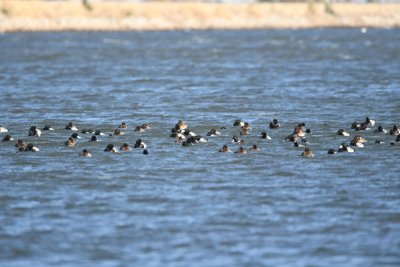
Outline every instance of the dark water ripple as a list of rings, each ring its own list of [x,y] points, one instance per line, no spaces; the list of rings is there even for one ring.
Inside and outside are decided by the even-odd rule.
[[[400,123],[400,30],[370,30],[364,35],[357,29],[332,29],[326,30],[210,31],[98,33],[17,33],[0,35],[0,124],[7,127],[13,137],[33,142],[42,150],[38,153],[16,153],[13,143],[0,142],[0,266],[333,266],[400,266],[400,213],[399,146],[390,146],[393,136],[377,134],[372,130],[361,133],[369,140],[365,148],[350,154],[327,155],[326,151],[349,139],[335,134],[339,128],[349,129],[351,123],[368,115],[387,128]],[[209,142],[191,147],[181,147],[168,137],[170,129],[178,119],[185,119],[196,133],[204,135],[212,128],[226,127],[221,136],[209,138]],[[215,152],[239,130],[230,125],[238,117],[252,124],[251,136],[245,137],[246,145],[257,144],[263,149],[259,152],[240,156]],[[62,129],[71,119],[81,128],[95,128],[111,134],[122,120],[131,125],[125,136],[103,136],[97,144],[87,142],[91,135],[83,134],[76,148],[65,148],[63,143],[71,133]],[[313,133],[307,139],[317,157],[305,160],[299,156],[302,150],[283,140],[298,122],[305,122]],[[149,156],[142,155],[140,150],[112,155],[102,152],[107,144],[133,143],[140,137],[149,145]],[[56,130],[37,138],[27,136],[29,126],[51,124]],[[145,133],[134,133],[132,127],[146,122],[153,127]],[[270,131],[266,124],[274,118],[281,119],[282,128]],[[93,158],[81,158],[76,156],[84,147],[92,150]],[[256,136],[266,129],[273,139],[260,141]],[[373,142],[377,137],[387,143],[379,145]]]

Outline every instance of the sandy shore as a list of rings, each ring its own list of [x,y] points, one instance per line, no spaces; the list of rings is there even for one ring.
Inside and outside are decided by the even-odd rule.
[[[325,13],[323,4],[316,4],[312,12],[307,4],[295,3],[286,4],[270,3],[240,4],[194,3],[172,3],[160,2],[140,3],[91,1],[92,10],[85,8],[80,1],[57,2],[33,1],[0,0],[0,32],[21,31],[52,31],[75,30],[79,31],[146,30],[201,29],[241,29],[264,28],[302,28],[325,27],[400,27],[400,4],[333,4],[334,15]]]

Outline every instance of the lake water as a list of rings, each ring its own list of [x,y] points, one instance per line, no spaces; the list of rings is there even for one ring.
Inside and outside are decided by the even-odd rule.
[[[389,145],[396,137],[373,132],[378,124],[388,128],[400,123],[400,30],[369,29],[365,34],[358,29],[308,30],[198,31],[91,33],[12,33],[0,35],[0,122],[15,139],[22,138],[40,148],[38,153],[16,153],[15,142],[0,142],[0,266],[16,266],[400,266],[400,145]],[[182,147],[169,137],[171,129],[179,119],[186,120],[191,130],[203,136],[212,128],[226,127],[221,135],[190,147]],[[92,128],[111,134],[123,120],[130,126],[125,136],[102,136],[99,143],[89,143],[90,134],[83,134],[76,147],[70,148],[63,145],[72,132],[63,129],[69,121],[74,121],[79,129]],[[354,120],[363,121],[367,115],[378,122],[374,129],[357,132],[370,141],[354,153],[327,154],[327,150],[349,141],[357,133],[349,128]],[[245,148],[257,143],[262,150],[244,155],[216,152],[225,143],[234,151],[239,147],[231,143],[232,136],[241,130],[231,125],[236,118],[249,122],[252,128],[250,136],[244,136]],[[313,132],[307,138],[315,158],[301,158],[302,149],[284,140],[301,121]],[[118,147],[126,142],[133,145],[139,137],[148,144],[149,155],[143,155],[140,149],[116,155],[102,151],[111,142]],[[43,133],[40,138],[28,137],[28,130],[33,124],[41,128],[50,123],[56,131]],[[271,131],[266,125],[274,118],[280,119],[282,127]],[[152,128],[143,133],[134,132],[133,127],[147,122]],[[84,147],[92,152],[93,158],[77,157]],[[350,138],[335,135],[340,127],[350,132]],[[260,140],[257,135],[266,130],[272,140]],[[386,144],[374,144],[376,138],[383,140]]]

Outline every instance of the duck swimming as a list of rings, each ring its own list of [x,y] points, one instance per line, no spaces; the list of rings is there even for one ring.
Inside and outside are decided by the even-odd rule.
[[[8,128],[7,130],[4,126],[3,128],[0,124],[0,133],[8,132]]]
[[[142,126],[136,126],[134,130],[136,132],[144,132],[145,130],[140,127]]]
[[[350,134],[344,130],[343,129],[339,129],[337,132],[337,135],[346,136],[350,136]]]
[[[74,131],[78,131],[78,130],[74,123],[72,122],[70,122],[66,125],[65,129]]]
[[[99,130],[96,130],[95,133],[95,135],[99,135],[103,136],[106,135]]]
[[[221,134],[220,132],[215,129],[211,129],[207,134],[207,136],[217,136]]]
[[[26,143],[21,139],[19,139],[15,145],[15,147],[21,147],[25,148]]]
[[[304,157],[314,157],[314,155],[311,149],[309,148],[305,148],[304,153],[303,151],[301,155]]]
[[[234,121],[233,126],[243,126],[244,124],[245,123],[240,120],[238,119]]]
[[[376,122],[374,122],[376,121],[371,119],[367,116],[364,123],[362,123],[368,126],[374,126]]]
[[[247,150],[242,147],[239,147],[239,149],[233,153],[240,154],[246,154],[247,152]]]
[[[345,143],[342,143],[339,148],[338,151],[339,152],[348,152],[353,153],[354,151],[354,149],[349,146]]]
[[[104,150],[105,152],[118,153],[118,152],[115,148],[113,144],[108,144]]]
[[[350,146],[364,147],[364,143],[368,141],[367,140],[358,135],[356,135],[350,143]]]
[[[146,149],[147,147],[147,145],[140,139],[138,139],[135,144],[134,147],[135,148],[141,148]]]
[[[128,125],[124,122],[123,122],[117,127],[123,129],[127,129],[128,127]]]
[[[141,127],[141,129],[145,130],[150,129],[150,126],[147,124],[143,124],[139,127]]]
[[[255,143],[250,149],[250,151],[260,151],[261,150]]]
[[[29,143],[26,147],[24,151],[27,152],[36,152],[40,151],[39,148],[38,148],[34,146],[32,145],[34,144]],[[21,151],[21,146],[20,149],[19,151]]]
[[[41,129],[44,131],[54,131],[54,127],[53,129],[50,125],[45,125],[44,128]]]
[[[270,122],[269,127],[272,129],[276,129],[280,127],[280,125],[277,119],[273,119],[273,120],[274,121]]]
[[[3,139],[2,138],[2,142],[14,141],[12,140],[14,140],[11,135],[5,135]]]
[[[398,129],[397,125],[394,125],[392,129],[390,129],[390,135],[396,135],[400,134],[400,130]]]
[[[69,147],[74,147],[76,144],[76,142],[74,138],[70,137],[69,137],[67,141],[66,140],[64,144]]]
[[[86,157],[92,157],[92,156],[89,150],[85,149],[83,149],[82,152],[79,153],[79,156]]]
[[[327,153],[328,154],[336,154],[336,150],[334,149],[329,149]]]
[[[260,137],[258,138],[265,139],[269,139],[267,140],[273,139],[269,136],[268,135],[266,132],[261,132]]]
[[[75,133],[71,134],[71,137],[75,139],[81,139],[81,137],[77,134],[79,133]]]
[[[94,133],[94,130],[92,129],[83,129],[82,128],[81,133],[85,134]]]
[[[218,152],[223,152],[224,153],[231,152],[231,151],[227,145],[226,144],[224,145],[223,146],[221,149],[220,148]]]
[[[120,148],[120,150],[125,151],[131,151],[132,150],[130,146],[126,143],[124,143]]]
[[[188,126],[184,121],[180,120],[176,123],[175,128],[176,130],[181,129],[179,130],[183,130],[187,128]]]
[[[239,138],[235,135],[234,134],[232,141],[232,143],[242,145],[246,142],[245,141],[241,139],[239,141]]]
[[[149,153],[147,149],[144,149],[143,152],[144,155],[148,155]]]
[[[97,142],[100,140],[98,140],[96,135],[93,135],[90,140],[90,142]]]
[[[39,129],[38,130],[36,126],[31,126],[29,132],[29,134],[27,135],[31,136],[40,137],[41,135],[41,131]]]
[[[377,133],[382,133],[386,134],[388,131],[385,129],[380,125],[379,125],[376,131],[375,129],[376,134]]]
[[[120,136],[126,134],[124,132],[119,129],[117,129],[114,131],[114,135]]]

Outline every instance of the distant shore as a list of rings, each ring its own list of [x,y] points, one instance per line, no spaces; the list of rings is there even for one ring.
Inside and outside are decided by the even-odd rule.
[[[81,1],[53,1],[17,0],[0,0],[0,32],[31,31],[112,31],[135,30],[165,30],[188,29],[239,29],[282,28],[294,29],[300,28],[341,27],[359,27],[400,28],[400,4],[333,4],[333,14],[326,13],[322,4],[316,4],[312,7],[302,3],[270,3],[236,4],[202,3],[156,2],[139,3],[127,2],[109,2],[89,1],[90,5],[85,7]]]

